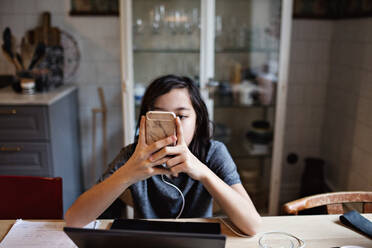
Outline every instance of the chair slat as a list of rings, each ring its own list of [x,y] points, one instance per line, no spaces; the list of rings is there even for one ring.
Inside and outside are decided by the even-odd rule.
[[[372,213],[372,203],[364,203],[363,206],[363,212],[366,213]]]
[[[342,204],[330,204],[326,206],[327,210],[327,213],[330,214],[343,214],[343,209]]]

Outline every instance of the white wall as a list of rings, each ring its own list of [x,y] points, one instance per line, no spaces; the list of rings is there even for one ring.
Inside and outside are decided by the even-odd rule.
[[[330,77],[327,90],[327,103],[326,108],[325,123],[323,131],[322,156],[326,159],[327,165],[326,175],[329,185],[335,190],[372,190],[372,22],[371,18],[337,21],[334,24],[334,33],[331,52]]]
[[[281,197],[281,203],[298,198],[302,174],[304,166],[304,157],[319,157],[325,160],[325,175],[327,184],[333,191],[344,190],[372,190],[372,40],[372,20],[368,18],[360,19],[335,21],[301,20],[297,19],[293,20],[291,56],[289,79],[289,90],[287,102],[287,112],[285,150],[283,163]],[[293,165],[287,164],[286,157],[291,151],[299,155],[299,162]]]
[[[326,96],[328,77],[329,79],[330,55],[331,42],[333,31],[333,21],[295,20],[293,20],[291,43],[291,55],[289,71],[289,77],[287,107],[286,129],[284,151],[282,177],[282,184],[280,201],[285,202],[297,198],[299,192],[302,174],[304,166],[304,158],[309,157],[317,157],[321,156],[321,139]],[[288,154],[293,152],[299,156],[299,161],[295,164],[288,164],[286,160]]]
[[[109,161],[117,154],[121,147],[122,143],[122,120],[121,107],[120,64],[119,21],[118,17],[75,17],[69,16],[70,4],[70,0],[0,0],[0,30],[3,31],[5,27],[9,26],[17,39],[17,43],[20,44],[20,40],[27,30],[32,29],[39,25],[40,20],[40,16],[43,11],[50,11],[52,15],[52,26],[56,26],[61,29],[69,33],[77,40],[81,55],[80,66],[72,83],[78,86],[79,90],[79,105],[81,138],[82,158],[82,167],[84,171],[84,179],[86,187],[90,186],[95,180],[91,178],[92,124],[92,118],[91,109],[100,106],[97,91],[97,87],[102,86],[106,97],[106,102],[109,107],[108,112],[108,131]],[[14,73],[13,67],[5,60],[4,56],[0,55],[0,74],[7,74]],[[100,155],[97,159],[97,175],[101,173],[103,165]],[[96,144],[101,144],[99,137]],[[102,148],[97,145],[97,152]],[[100,131],[96,133],[100,137]],[[100,130],[100,124],[97,129]]]

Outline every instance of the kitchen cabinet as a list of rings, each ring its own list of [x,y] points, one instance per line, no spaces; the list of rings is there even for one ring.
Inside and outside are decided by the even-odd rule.
[[[80,169],[80,156],[77,89],[73,86],[64,86],[47,93],[40,93],[33,95],[23,95],[13,92],[10,88],[0,89],[0,175],[17,175],[51,177],[62,177],[63,181],[63,200],[64,212],[82,192],[82,187]]]
[[[198,83],[212,119],[215,125],[214,138],[225,143],[238,167],[243,183],[257,207],[262,214],[278,214],[278,209],[285,114],[291,20],[292,0],[237,0],[233,1],[221,0],[171,0],[167,1],[121,0],[120,7],[123,114],[124,144],[133,143],[133,135],[136,123],[140,98],[145,88],[152,79],[165,74],[187,75]],[[253,123],[268,125],[265,132],[273,134],[273,141],[260,146],[251,141],[252,131],[261,132],[260,128],[254,130]]]

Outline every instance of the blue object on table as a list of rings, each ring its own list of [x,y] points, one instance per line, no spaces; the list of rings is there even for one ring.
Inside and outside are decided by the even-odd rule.
[[[354,210],[351,211],[340,216],[340,222],[349,227],[357,230],[365,234],[371,238],[372,238],[372,222],[365,218],[356,211]]]

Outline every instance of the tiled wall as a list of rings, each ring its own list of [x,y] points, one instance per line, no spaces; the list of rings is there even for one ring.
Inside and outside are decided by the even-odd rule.
[[[294,19],[292,25],[291,52],[289,75],[285,140],[284,151],[282,175],[281,202],[285,202],[297,198],[299,192],[302,174],[304,166],[304,158],[309,157],[317,157],[321,156],[321,150],[320,148],[327,87],[327,83],[329,75],[330,57],[330,51],[333,28],[333,22],[328,21],[298,20]],[[299,161],[295,164],[288,164],[286,160],[289,153],[294,153],[298,155]]]
[[[79,87],[79,104],[82,157],[82,166],[84,173],[84,181],[85,187],[89,187],[94,180],[92,177],[92,163],[91,159],[92,151],[92,109],[100,106],[97,91],[97,87],[103,87],[108,108],[108,142],[109,152],[108,156],[110,161],[117,154],[121,147],[123,139],[122,126],[120,72],[120,50],[119,21],[118,17],[73,17],[69,16],[70,4],[70,0],[0,0],[0,30],[3,31],[5,27],[9,26],[16,37],[18,44],[20,44],[20,40],[27,30],[34,28],[40,24],[40,14],[44,11],[50,11],[52,15],[52,26],[56,26],[72,35],[78,43],[81,56],[80,65],[75,77],[71,82]],[[15,69],[0,55],[0,73],[13,73]],[[97,156],[97,175],[101,173],[103,165],[101,156]],[[99,124],[97,127],[97,144],[102,144],[101,139],[101,128]],[[101,145],[96,146],[99,155],[101,151]],[[100,122],[100,115],[98,118]]]
[[[286,130],[282,176],[281,203],[298,198],[305,157],[319,157],[325,160],[325,177],[327,185],[333,190],[372,190],[372,184],[372,50],[372,19],[363,19],[332,21],[300,20],[294,19],[292,28],[291,53],[287,107],[287,113]],[[299,161],[295,164],[288,164],[285,157],[292,152],[296,153],[299,157]]]
[[[326,172],[328,183],[335,190],[372,190],[372,27],[372,19],[366,19],[346,20],[334,22],[334,32],[331,52],[330,75],[327,92],[325,123],[323,132],[322,149],[322,156],[326,158],[327,166]]]

